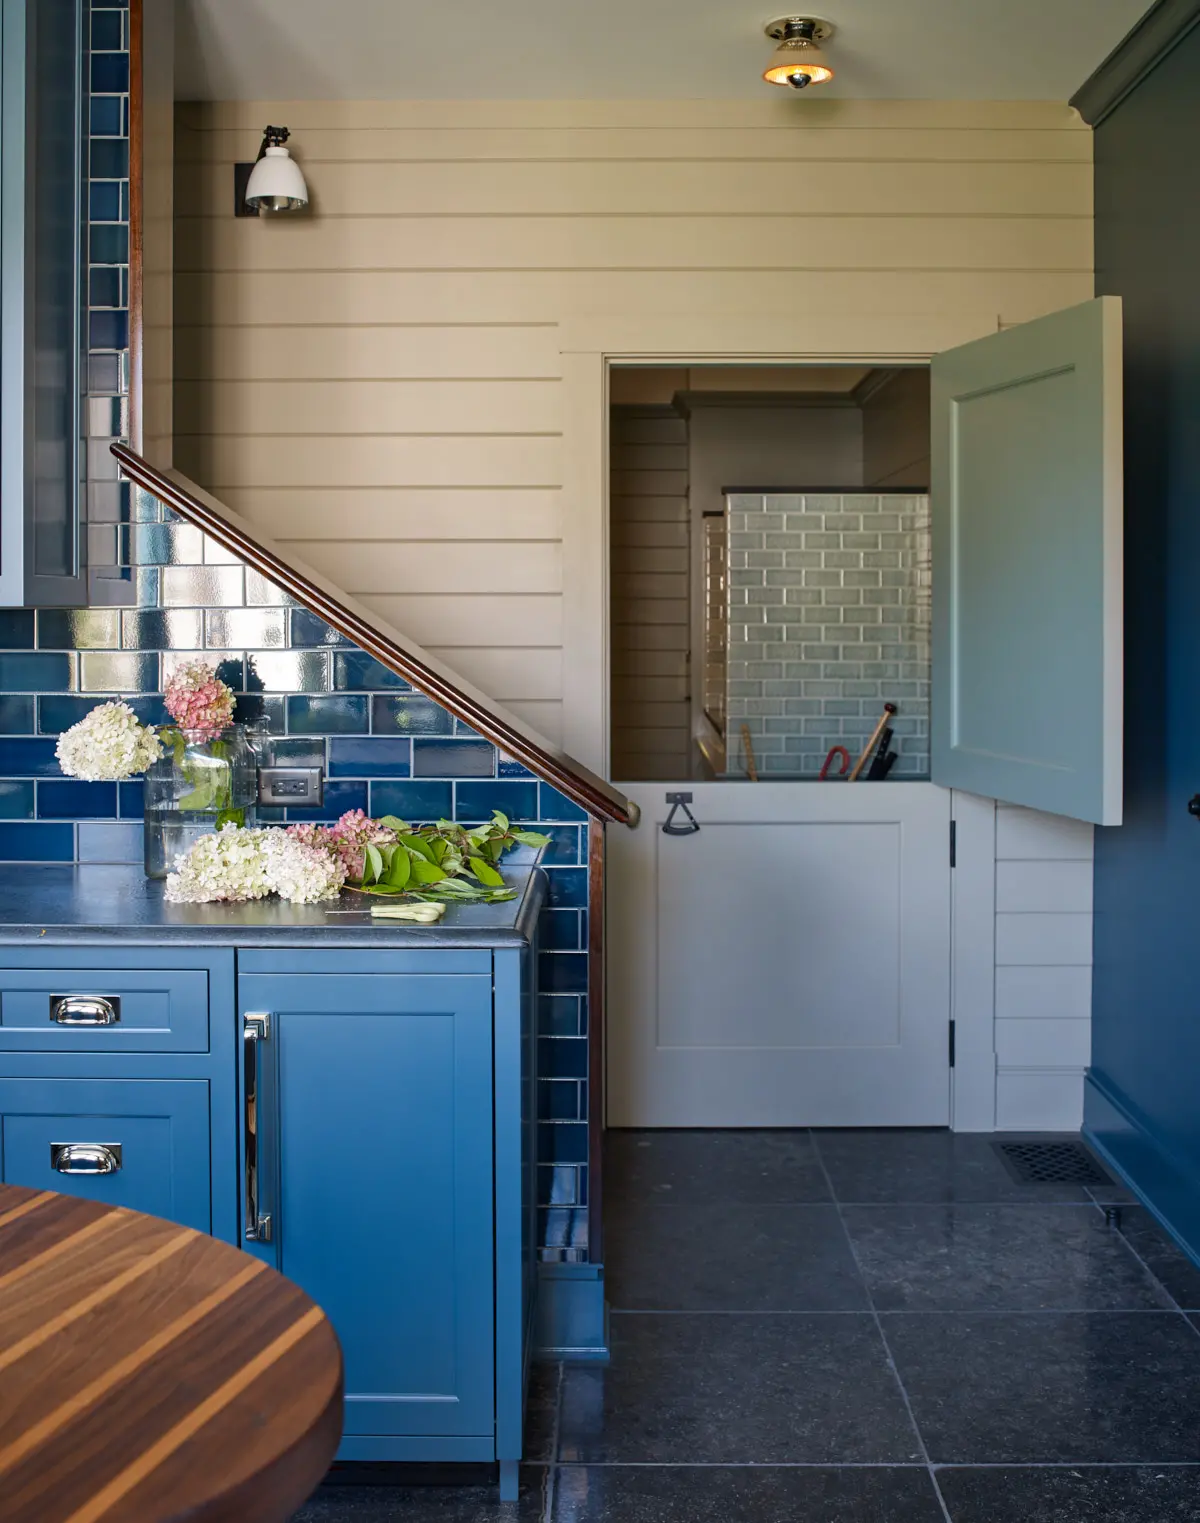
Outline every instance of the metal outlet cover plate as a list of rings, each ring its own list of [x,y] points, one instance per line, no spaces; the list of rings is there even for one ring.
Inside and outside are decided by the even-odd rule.
[[[258,768],[258,804],[269,807],[288,807],[313,808],[322,806],[324,774],[320,767],[275,766]]]

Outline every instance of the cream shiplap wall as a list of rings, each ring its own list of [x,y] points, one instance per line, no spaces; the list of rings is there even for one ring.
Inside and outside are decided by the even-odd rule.
[[[176,245],[176,463],[553,737],[561,731],[562,661],[562,396],[557,324],[589,313],[769,312],[782,307],[867,312],[995,312],[998,322],[1020,321],[1091,295],[1091,135],[1068,108],[1036,103],[763,101],[759,102],[264,102],[182,106],[179,116]],[[287,123],[314,196],[312,216],[261,221],[231,217],[232,163],[252,157],[266,121]]]

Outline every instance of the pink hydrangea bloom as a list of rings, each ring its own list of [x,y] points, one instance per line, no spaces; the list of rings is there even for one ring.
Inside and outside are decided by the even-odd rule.
[[[216,675],[215,669],[206,662],[197,660],[183,663],[173,671],[165,689],[164,700],[168,712],[180,730],[200,740],[211,739],[233,724],[234,697],[231,688]]]
[[[288,827],[289,833],[306,845],[322,846],[338,858],[344,866],[348,877],[355,880],[362,880],[364,849],[367,844],[380,845],[393,844],[397,838],[394,831],[378,823],[360,809],[348,811],[332,826],[301,824]]]

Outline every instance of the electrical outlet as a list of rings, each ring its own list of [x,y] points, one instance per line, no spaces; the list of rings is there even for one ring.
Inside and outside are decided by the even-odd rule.
[[[323,769],[319,767],[272,766],[258,768],[258,804],[265,807],[282,807],[319,808],[323,801]]]

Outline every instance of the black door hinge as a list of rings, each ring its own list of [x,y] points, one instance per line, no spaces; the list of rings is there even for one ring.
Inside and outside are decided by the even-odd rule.
[[[952,1019],[949,1023],[949,1036],[948,1045],[949,1067],[953,1069],[956,1065],[956,1022]]]
[[[949,830],[949,850],[950,868],[956,868],[957,862],[957,830],[956,821],[951,820]]]

